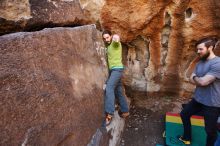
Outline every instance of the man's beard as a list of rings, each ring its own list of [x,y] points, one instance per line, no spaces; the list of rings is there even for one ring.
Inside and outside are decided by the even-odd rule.
[[[205,61],[206,61],[210,54],[210,52],[208,50],[204,55],[200,57],[200,60]]]
[[[110,45],[112,43],[110,41],[106,41],[104,42],[106,46]]]

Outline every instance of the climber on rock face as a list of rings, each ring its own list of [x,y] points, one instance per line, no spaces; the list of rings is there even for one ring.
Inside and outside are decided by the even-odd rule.
[[[183,123],[184,131],[183,137],[182,135],[178,139],[188,146],[191,142],[191,128],[190,117],[195,114],[201,112],[204,117],[205,123],[205,129],[207,136],[206,142],[206,146],[213,146],[217,138],[217,120],[219,115],[220,109],[220,58],[215,55],[213,51],[216,47],[218,43],[217,39],[213,37],[208,37],[198,41],[196,44],[197,53],[200,59],[195,68],[190,78],[191,82],[196,85],[196,88],[192,99],[183,109],[180,114]]]
[[[105,93],[104,106],[105,114],[105,118],[103,122],[104,127],[110,124],[111,121],[114,114],[115,108],[115,98],[118,98],[119,104],[120,106],[119,115],[124,118],[128,116],[129,114],[129,109],[127,101],[123,92],[122,83],[121,78],[123,73],[124,67],[122,63],[122,46],[120,42],[120,36],[116,34],[112,35],[111,31],[105,30],[102,34],[103,40],[105,43],[107,50],[107,59],[109,72],[109,76],[106,83]]]

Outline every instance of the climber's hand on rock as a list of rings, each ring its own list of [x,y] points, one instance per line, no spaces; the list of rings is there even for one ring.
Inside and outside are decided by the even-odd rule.
[[[115,34],[114,33],[112,40],[116,42],[119,42],[120,40],[120,39],[119,35]]]

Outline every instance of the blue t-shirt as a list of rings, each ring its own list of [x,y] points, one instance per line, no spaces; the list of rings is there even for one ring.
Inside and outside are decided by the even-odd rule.
[[[216,57],[212,59],[205,61],[199,61],[196,67],[194,72],[198,77],[202,77],[208,74],[216,77],[215,81],[206,86],[197,86],[194,93],[193,98],[198,102],[208,106],[219,107],[220,107],[220,57]]]

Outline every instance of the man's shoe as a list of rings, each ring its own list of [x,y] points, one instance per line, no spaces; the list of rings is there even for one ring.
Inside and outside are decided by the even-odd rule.
[[[118,113],[121,118],[126,118],[130,115],[129,112],[121,112],[119,109]]]
[[[106,114],[106,116],[102,124],[102,127],[106,127],[106,126],[110,125],[110,124],[112,120],[112,115],[108,114]]]
[[[190,145],[191,143],[191,141],[189,140],[184,140],[183,136],[179,136],[178,139],[178,140],[182,141],[185,145]]]

